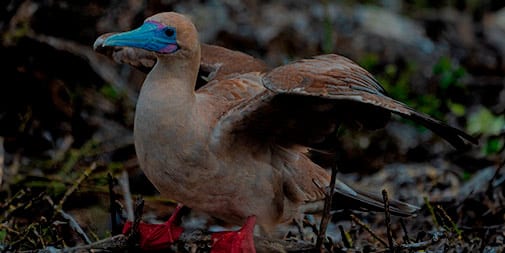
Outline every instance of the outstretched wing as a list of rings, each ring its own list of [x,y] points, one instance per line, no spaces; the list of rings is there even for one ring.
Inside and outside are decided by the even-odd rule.
[[[200,70],[207,75],[207,81],[216,80],[221,80],[231,74],[239,74],[253,72],[260,72],[268,70],[266,64],[262,61],[244,53],[227,49],[219,46],[205,44],[201,44],[201,61]],[[93,46],[96,51],[110,57],[115,61],[119,63],[125,63],[137,68],[146,73],[150,71],[156,62],[156,56],[154,52],[132,47],[103,47],[104,39],[116,33],[108,33],[100,36],[96,39]]]
[[[342,56],[332,54],[319,56],[309,59],[300,60],[274,69],[262,76],[262,83],[268,89],[245,101],[236,106],[220,119],[216,134],[229,134],[241,138],[267,139],[282,144],[298,144],[310,146],[322,141],[335,131],[336,127],[343,121],[357,121],[365,126],[374,127],[382,127],[389,118],[391,112],[413,120],[427,127],[445,139],[458,149],[466,146],[467,142],[477,143],[476,139],[462,131],[414,110],[406,105],[387,96],[384,90],[371,74],[350,60]]]

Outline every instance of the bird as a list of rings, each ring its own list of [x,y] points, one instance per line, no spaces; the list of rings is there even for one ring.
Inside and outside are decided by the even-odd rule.
[[[290,221],[303,213],[321,211],[330,182],[330,173],[311,158],[310,150],[334,134],[342,123],[357,121],[371,128],[379,128],[387,123],[393,113],[425,126],[458,149],[477,143],[477,139],[463,131],[415,110],[407,105],[388,96],[385,90],[370,73],[346,57],[335,54],[327,54],[299,60],[274,68],[268,68],[263,62],[243,53],[198,42],[198,30],[188,16],[174,12],[162,12],[148,17],[140,27],[130,31],[106,34],[96,40],[94,46],[97,51],[107,48],[121,48],[116,51],[117,60],[142,68],[148,73],[140,90],[134,120],[134,144],[139,164],[145,175],[162,195],[193,209],[201,211],[231,224],[242,225],[251,233],[255,223],[267,233],[280,224]],[[336,178],[333,194],[345,199],[332,205],[336,208],[345,208],[352,203],[372,209],[383,208],[382,199],[373,194],[353,188]],[[419,208],[400,201],[391,201],[391,210],[394,214],[408,216]],[[196,85],[201,69],[210,73],[203,85]],[[234,248],[252,244],[249,238],[246,243],[231,243]]]

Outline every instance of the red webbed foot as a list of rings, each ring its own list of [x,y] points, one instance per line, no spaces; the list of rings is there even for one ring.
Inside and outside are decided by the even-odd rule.
[[[157,250],[166,248],[177,240],[183,232],[183,228],[176,225],[178,219],[181,214],[181,210],[183,206],[179,204],[174,211],[169,219],[165,223],[159,224],[148,224],[143,222],[139,223],[139,237],[140,235],[139,243],[140,248],[144,250]],[[127,234],[131,228],[133,224],[131,221],[127,221],[123,228],[123,234]]]
[[[211,253],[254,253],[256,252],[254,244],[253,235],[256,218],[255,216],[250,216],[240,230],[236,231],[232,231],[218,232],[212,234],[212,240]]]

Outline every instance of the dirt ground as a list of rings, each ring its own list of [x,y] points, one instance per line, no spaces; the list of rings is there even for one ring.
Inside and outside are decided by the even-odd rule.
[[[132,219],[135,199],[141,195],[145,202],[142,217],[145,222],[153,223],[167,220],[177,203],[161,197],[141,172],[135,156],[132,133],[136,99],[145,75],[142,71],[114,61],[93,51],[93,42],[102,33],[134,29],[147,17],[160,11],[177,11],[191,16],[199,31],[201,41],[245,52],[263,60],[272,67],[297,59],[327,53],[337,53],[350,58],[374,74],[392,97],[478,137],[480,144],[464,150],[456,150],[436,135],[412,122],[395,118],[385,128],[373,131],[351,128],[342,129],[338,136],[338,177],[353,186],[380,194],[386,188],[389,197],[422,207],[415,217],[393,217],[387,223],[384,213],[343,210],[332,213],[324,247],[330,252],[375,252],[392,251],[467,252],[504,252],[505,245],[505,115],[505,2],[497,0],[481,1],[329,1],[260,0],[164,1],[46,1],[8,0],[0,11],[1,55],[0,129],[0,252],[28,251],[43,252],[66,248],[75,251],[87,251],[86,246],[120,233],[123,218]],[[288,224],[277,233],[279,240],[302,243],[287,250],[300,252],[311,250],[303,247],[314,244],[319,230],[319,215],[307,215],[302,225]],[[188,231],[213,231],[234,228],[205,215],[192,212],[183,220]],[[188,240],[170,249],[179,252],[210,251],[204,236],[192,234],[198,242]],[[330,168],[335,158],[319,157],[319,161]],[[115,250],[136,250],[131,246]]]

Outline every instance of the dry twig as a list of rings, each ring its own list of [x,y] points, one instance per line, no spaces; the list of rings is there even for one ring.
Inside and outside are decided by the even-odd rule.
[[[329,188],[327,193],[326,191],[326,193],[323,212],[321,220],[319,232],[317,238],[316,244],[316,248],[321,248],[323,244],[325,236],[326,236],[326,231],[331,215],[330,215],[332,199],[334,193],[336,177],[338,170],[338,168],[337,163],[338,159],[336,159],[332,168],[332,170]]]
[[[372,231],[370,227],[363,222],[353,214],[349,215],[351,216],[352,220],[358,224],[362,227],[376,239],[382,244],[386,247],[388,247],[388,244],[375,233]]]
[[[348,233],[346,233],[342,225],[339,225],[338,227],[340,231],[343,243],[346,248],[352,248],[352,240]]]
[[[461,231],[452,219],[443,208],[439,205],[437,205],[437,209],[447,221],[451,224],[452,230],[458,234],[458,239],[461,240],[462,238],[462,236]]]
[[[400,223],[403,231],[404,233],[403,239],[405,243],[410,243],[410,239],[409,238],[407,229],[405,223],[403,219],[400,219]]]
[[[387,234],[389,245],[390,251],[393,252],[395,245],[392,235],[391,226],[391,217],[389,207],[388,193],[387,192],[384,188],[382,191],[383,201],[384,201],[385,221],[387,230]]]
[[[70,188],[66,191],[64,195],[59,202],[57,206],[55,206],[55,210],[59,213],[62,209],[63,205],[68,197],[74,192],[75,192],[80,185],[96,168],[96,163],[92,163],[89,168],[86,169],[83,173]]]

